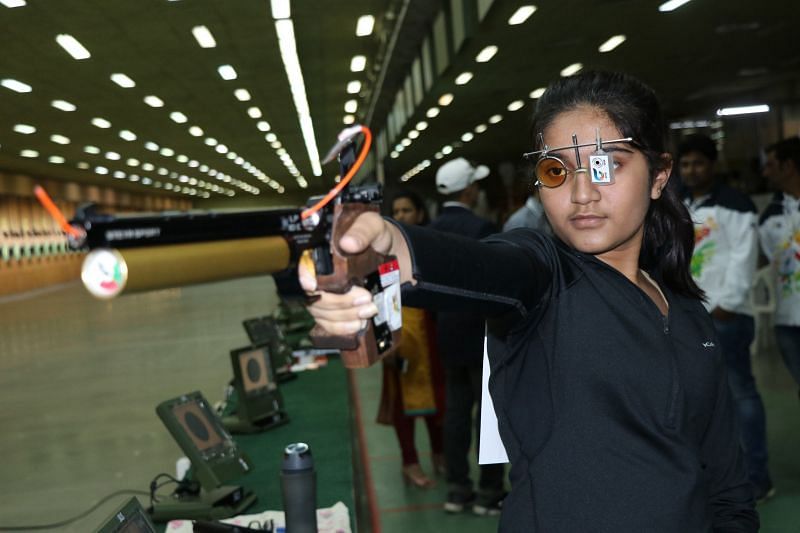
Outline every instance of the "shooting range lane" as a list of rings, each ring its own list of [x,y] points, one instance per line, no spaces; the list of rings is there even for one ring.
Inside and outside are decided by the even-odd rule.
[[[229,350],[249,344],[241,320],[272,313],[277,304],[272,277],[266,276],[124,296],[111,301],[97,301],[77,283],[25,299],[0,299],[0,388],[3,400],[0,416],[4,429],[0,445],[3,466],[0,470],[0,525],[19,525],[52,522],[81,513],[102,497],[120,489],[147,490],[150,480],[160,472],[174,473],[176,460],[182,453],[154,411],[158,402],[199,389],[212,403],[220,400],[232,373]],[[257,510],[281,508],[278,471],[283,447],[290,442],[305,441],[312,445],[318,473],[319,504],[327,506],[341,500],[352,510],[352,477],[347,379],[343,368],[335,361],[319,371],[306,373],[282,388],[291,421],[280,428],[261,434],[236,438],[253,461],[255,471],[238,481],[258,494]],[[84,532],[90,531],[127,497],[122,495],[63,531]]]

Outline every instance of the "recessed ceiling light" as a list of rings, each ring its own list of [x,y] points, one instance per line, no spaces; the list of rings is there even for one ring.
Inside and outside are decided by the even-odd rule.
[[[198,25],[192,29],[192,33],[200,46],[203,48],[213,48],[216,46],[216,42],[211,32],[206,26],[202,25]]]
[[[489,124],[494,124],[499,123],[503,119],[502,115],[498,114],[495,114],[488,119]]]
[[[153,95],[149,95],[144,98],[144,102],[148,105],[155,108],[159,108],[164,106],[164,102],[158,97]]]
[[[126,161],[126,165],[133,167],[139,166],[140,162],[138,159],[132,158],[128,158]]]
[[[355,122],[355,118],[353,114],[348,114],[343,117],[343,123],[347,125],[353,124]]]
[[[454,98],[453,94],[449,93],[448,93],[441,95],[438,100],[439,105],[445,107],[443,106],[447,106],[452,102]]]
[[[530,98],[534,99],[538,99],[539,98],[543,95],[546,90],[546,88],[542,87],[534,90],[529,94]]]
[[[0,4],[1,4],[8,8],[14,8],[21,7],[26,5],[26,1],[24,0],[0,0]]]
[[[102,151],[97,147],[89,145],[88,145],[84,147],[84,152],[90,154],[96,155],[100,153]]]
[[[524,23],[538,8],[534,5],[526,5],[518,8],[514,13],[508,20],[508,25],[518,25]]]
[[[122,73],[115,73],[110,76],[111,80],[118,85],[123,88],[131,88],[136,86],[135,82],[131,78],[126,75]]]
[[[355,94],[359,93],[360,90],[362,85],[360,81],[355,80],[353,81],[348,82],[346,90],[348,94]]]
[[[357,55],[352,58],[350,65],[350,70],[353,72],[360,72],[364,70],[366,65],[366,57],[363,55]]]
[[[176,156],[176,160],[180,163],[188,163],[189,159],[185,154],[178,154],[180,155]]]
[[[63,100],[54,100],[51,102],[51,106],[57,109],[67,112],[71,112],[76,110],[78,108],[73,104]]]
[[[375,19],[373,15],[364,15],[359,18],[357,22],[356,35],[360,37],[370,35],[373,31]]]
[[[270,124],[266,121],[259,121],[257,124],[257,129],[260,131],[265,132],[270,130],[271,128]]]
[[[205,144],[209,146],[214,146],[219,143],[218,142],[215,138],[209,137],[207,137],[204,141]]]
[[[149,141],[144,144],[145,149],[146,149],[150,151],[155,151],[154,152],[159,150],[159,145],[151,141]]]
[[[115,161],[120,160],[121,158],[120,154],[116,152],[110,151],[104,154],[107,159]]]
[[[70,139],[65,136],[58,134],[54,134],[50,136],[50,140],[55,143],[63,145],[65,145],[70,143]]]
[[[76,60],[82,60],[91,57],[91,55],[87,49],[78,41],[73,36],[66,34],[60,34],[56,36],[56,42]]]
[[[226,145],[222,144],[218,144],[215,148],[215,150],[217,153],[224,154],[228,152],[228,149]]]
[[[109,173],[109,172],[108,168],[102,166],[98,166],[96,167],[95,168],[95,172],[98,174],[105,175]]]
[[[190,135],[197,137],[202,136],[204,133],[202,129],[200,127],[196,126],[191,126],[193,127],[190,127],[188,131],[189,131]]]
[[[265,140],[270,143],[275,141],[276,139],[277,141],[277,136],[273,133],[267,133],[269,134],[265,135]]]
[[[412,141],[408,138],[403,138],[400,142],[400,143],[403,147],[407,147],[411,145],[412,143]]]
[[[486,124],[480,124],[475,127],[474,131],[479,134],[485,132],[487,129],[488,128]]]
[[[658,10],[661,12],[669,12],[674,10],[689,2],[691,0],[670,0],[663,3],[659,6]]]
[[[271,142],[270,145],[273,149],[278,149],[282,147],[282,143],[281,142],[276,140],[276,141]]]
[[[426,116],[429,118],[435,118],[440,112],[439,108],[435,107],[430,107],[426,112]]]
[[[354,99],[352,99],[347,101],[344,105],[344,111],[347,113],[351,113],[351,114],[356,112],[358,105],[357,101]]]
[[[86,162],[78,162],[76,165],[77,168],[84,170],[86,170],[90,168],[90,165]]]
[[[111,127],[111,123],[107,120],[102,118],[97,117],[99,118],[94,118],[91,120],[91,124],[99,128],[106,129]]]
[[[39,156],[39,152],[35,150],[27,149],[25,149],[20,152],[20,156],[28,158],[35,158]]]
[[[180,112],[176,111],[171,113],[170,114],[170,119],[177,123],[182,124],[187,122],[188,121],[188,117],[184,114]]]
[[[443,158],[443,155],[441,151],[434,153],[434,158],[438,160]]]
[[[230,65],[223,65],[217,68],[219,74],[223,80],[232,80],[237,78],[237,74],[234,68]]]
[[[0,79],[0,85],[16,92],[21,93],[27,93],[32,91],[32,87],[29,85],[14,79]]]
[[[445,145],[441,150],[441,152],[445,155],[449,155],[453,150],[452,146],[448,145]]]
[[[53,155],[55,156],[51,156],[48,158],[48,162],[54,164],[62,164],[65,162],[65,158],[64,158],[60,156]]]
[[[599,46],[598,51],[602,53],[610,52],[620,45],[625,42],[627,36],[620,34],[611,37],[606,41]]]
[[[468,83],[473,77],[472,73],[467,71],[460,74],[456,77],[454,83],[457,85],[464,85]]]
[[[149,172],[154,170],[155,166],[151,163],[144,163],[142,166],[142,170]]]
[[[522,108],[525,104],[523,100],[517,100],[508,104],[507,108],[508,110],[513,112],[518,110]]]
[[[421,131],[422,131],[428,128],[428,123],[425,121],[420,121],[416,124],[415,129]]]
[[[240,101],[248,101],[252,98],[248,90],[241,88],[240,89],[236,89],[234,92],[235,97]]]
[[[247,113],[251,118],[257,119],[262,117],[262,113],[260,109],[257,107],[253,106],[253,107],[248,108]]]
[[[475,58],[476,62],[481,62],[479,63],[487,62],[492,59],[497,52],[498,51],[498,47],[494,45],[490,45],[485,47]]]
[[[286,19],[290,18],[291,14],[290,9],[290,4],[289,0],[271,0],[271,10],[273,18],[277,20],[280,19]]]
[[[30,125],[24,124],[16,124],[13,128],[14,132],[22,134],[32,134],[37,131],[35,127]]]
[[[175,153],[173,149],[166,147],[162,147],[159,151],[159,153],[163,156],[167,157],[171,157],[176,154]]]
[[[123,130],[119,132],[119,137],[127,141],[135,141],[137,138],[136,134],[128,130]]]
[[[471,132],[466,132],[461,136],[461,140],[464,142],[469,142],[474,139],[474,134]]]
[[[560,75],[563,77],[568,77],[573,75],[581,71],[583,67],[582,63],[574,63],[570,65],[561,70]]]

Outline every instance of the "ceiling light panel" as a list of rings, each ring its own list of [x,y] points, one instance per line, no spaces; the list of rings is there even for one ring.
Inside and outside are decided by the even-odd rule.
[[[472,73],[467,71],[460,74],[455,78],[454,83],[457,85],[464,85],[470,82],[473,77]]]
[[[75,59],[78,60],[88,59],[91,55],[89,51],[76,39],[72,36],[68,34],[60,34],[56,36],[56,42]]]
[[[490,61],[494,57],[498,50],[498,47],[494,45],[491,45],[486,47],[476,56],[475,61],[480,63],[484,63]]]
[[[199,45],[203,48],[212,48],[216,47],[216,42],[210,30],[206,26],[202,25],[199,25],[192,28],[192,33]]]
[[[658,10],[661,12],[671,12],[689,2],[691,0],[670,0],[663,3],[659,6]]]
[[[358,18],[356,29],[356,36],[362,37],[364,36],[368,36],[373,33],[375,18],[371,15],[364,15]]]
[[[230,65],[220,65],[217,70],[222,79],[227,81],[236,79],[238,76],[236,70]]]
[[[362,55],[357,55],[352,58],[350,65],[350,70],[353,72],[361,72],[365,70],[366,64],[366,57]]]
[[[603,43],[598,47],[598,51],[602,53],[606,53],[612,51],[620,45],[625,42],[626,36],[622,34],[618,34],[611,37]]]
[[[508,25],[518,25],[524,23],[538,8],[534,5],[526,5],[518,8],[512,15],[508,20]]]
[[[362,85],[360,81],[354,80],[355,81],[350,81],[347,85],[346,90],[348,94],[357,94],[360,92],[361,88]]]
[[[719,116],[732,116],[748,114],[769,112],[770,110],[769,105],[762,104],[758,105],[745,106],[722,108],[717,110],[716,113]]]
[[[180,112],[176,111],[171,113],[170,114],[170,119],[179,124],[182,124],[188,122],[188,117],[184,114]]]
[[[106,129],[111,127],[111,123],[108,120],[101,118],[98,117],[91,120],[91,124],[97,127],[102,129]]]
[[[274,19],[288,19],[291,15],[290,4],[289,0],[271,0],[271,12]]]
[[[251,100],[251,96],[248,90],[241,88],[234,91],[234,95],[238,101],[249,101]]]
[[[26,5],[26,1],[24,0],[0,0],[0,4],[8,8],[13,8],[22,7]]]
[[[529,96],[533,99],[537,99],[541,97],[544,93],[547,90],[543,86],[532,91]]]
[[[76,110],[78,108],[73,104],[63,100],[54,100],[51,102],[51,106],[57,109],[67,112],[71,112]]]
[[[563,77],[568,77],[576,74],[581,71],[583,67],[582,63],[574,63],[561,70],[560,75]]]
[[[32,87],[29,85],[17,80],[13,79],[0,79],[0,85],[10,90],[20,93],[27,93],[32,91]]]
[[[121,73],[115,73],[110,76],[111,81],[112,81],[118,85],[123,88],[132,88],[136,86],[135,82],[129,77],[125,74]]]
[[[18,124],[13,127],[13,131],[17,133],[24,134],[32,134],[36,132],[36,128],[34,126],[25,124]]]
[[[358,105],[358,102],[354,99],[352,99],[347,101],[344,105],[344,111],[347,113],[355,113],[357,109]]]
[[[159,97],[152,95],[147,95],[143,100],[146,104],[150,106],[155,108],[159,108],[164,106],[164,102]]]

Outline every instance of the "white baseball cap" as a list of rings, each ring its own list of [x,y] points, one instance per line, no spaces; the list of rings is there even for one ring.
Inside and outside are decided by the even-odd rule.
[[[456,158],[444,164],[437,170],[436,177],[436,186],[439,193],[446,194],[454,193],[463,190],[473,183],[484,178],[489,175],[490,171],[487,166],[481,165],[474,167],[470,162],[463,158]]]

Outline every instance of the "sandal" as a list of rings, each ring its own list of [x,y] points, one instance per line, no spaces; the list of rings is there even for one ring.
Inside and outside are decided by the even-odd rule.
[[[402,466],[402,474],[405,483],[416,486],[418,488],[430,488],[435,485],[435,481],[429,478],[424,472],[418,463],[406,465]]]

